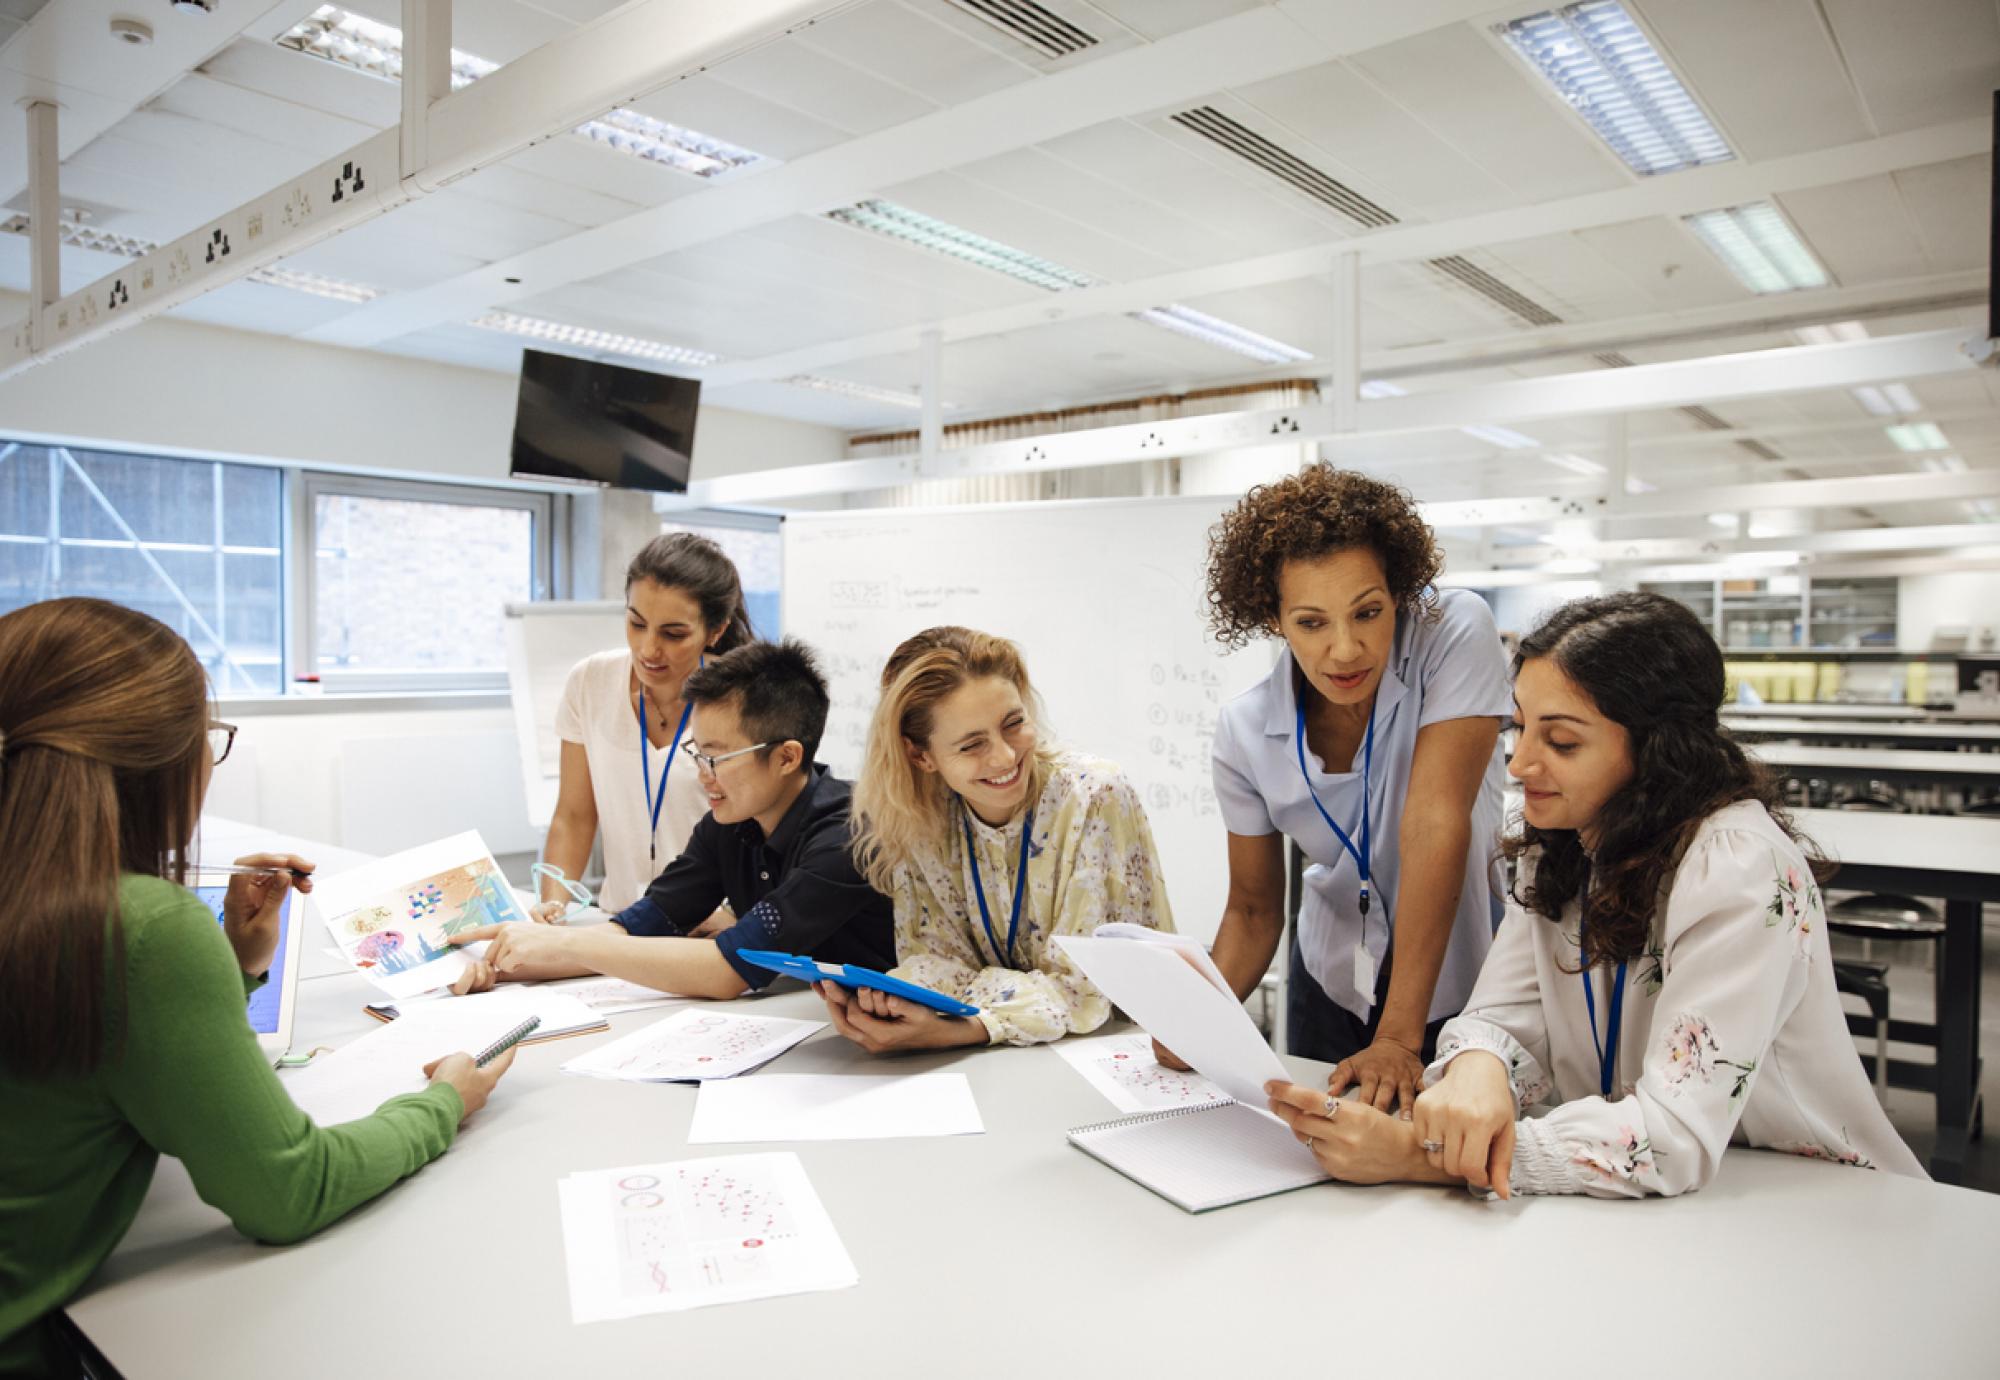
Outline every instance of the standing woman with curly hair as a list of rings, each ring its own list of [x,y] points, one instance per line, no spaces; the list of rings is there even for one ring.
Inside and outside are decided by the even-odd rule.
[[[1720,727],[1724,666],[1714,639],[1689,610],[1659,595],[1624,592],[1562,606],[1522,643],[1514,665],[1520,736],[1511,768],[1525,790],[1525,824],[1505,847],[1521,863],[1515,899],[1464,1013],[1447,1024],[1410,1125],[1363,1108],[1329,1107],[1318,1090],[1273,1084],[1274,1107],[1338,1178],[1456,1182],[1512,1193],[1637,1197],[1686,1193],[1711,1183],[1731,1142],[1922,1178],[1924,1172],[1878,1106],[1845,1026],[1814,872],[1771,778]],[[1559,1103],[1543,1117],[1524,1114],[1552,1097]]]
[[[1495,744],[1510,708],[1504,655],[1491,613],[1477,594],[1433,588],[1443,562],[1409,495],[1390,485],[1322,464],[1249,492],[1211,533],[1206,592],[1215,636],[1230,646],[1273,635],[1288,646],[1270,676],[1226,705],[1218,721],[1211,768],[1228,838],[1230,886],[1213,957],[1240,996],[1248,994],[1266,973],[1284,929],[1285,837],[1309,858],[1291,949],[1287,1026],[1290,1051],[1335,1063],[1330,1092],[1358,1086],[1360,1099],[1384,1110],[1413,1103],[1442,1020],[1460,1011],[1489,947],[1499,912],[1490,859],[1501,822],[1502,769]]]

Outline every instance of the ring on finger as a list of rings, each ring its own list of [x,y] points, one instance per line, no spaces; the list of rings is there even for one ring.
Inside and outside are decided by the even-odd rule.
[[[1427,1139],[1420,1142],[1420,1148],[1427,1154],[1441,1154],[1445,1147],[1443,1141]]]
[[[1329,1095],[1325,1099],[1320,1115],[1325,1120],[1332,1121],[1336,1119],[1340,1109],[1341,1104],[1339,1099]]]

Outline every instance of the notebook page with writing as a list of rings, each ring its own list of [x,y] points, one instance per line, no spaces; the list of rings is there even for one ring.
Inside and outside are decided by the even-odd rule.
[[[1224,1103],[1143,1115],[1077,1128],[1068,1133],[1071,1144],[1189,1212],[1197,1213],[1326,1181],[1331,1177],[1279,1121],[1240,1104]]]

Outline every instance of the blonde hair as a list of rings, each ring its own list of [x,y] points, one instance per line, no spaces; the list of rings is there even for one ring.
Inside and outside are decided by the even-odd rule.
[[[939,852],[948,846],[959,799],[937,773],[925,771],[913,761],[907,745],[926,746],[933,730],[936,705],[963,686],[977,679],[996,678],[1013,683],[1038,730],[1045,725],[1045,714],[1032,686],[1018,645],[1006,639],[954,625],[927,629],[902,642],[889,657],[881,676],[881,697],[872,717],[863,764],[854,789],[851,816],[856,862],[871,885],[887,895],[897,870],[925,850]],[[1026,798],[1039,799],[1056,750],[1039,732]]]

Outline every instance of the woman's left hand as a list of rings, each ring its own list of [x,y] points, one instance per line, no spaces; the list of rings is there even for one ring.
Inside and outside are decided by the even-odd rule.
[[[286,893],[294,888],[302,893],[311,891],[313,863],[296,855],[270,853],[249,855],[235,859],[237,866],[274,868],[254,875],[233,875],[229,880],[223,905],[223,928],[243,973],[258,977],[268,972],[280,941],[282,929],[280,917]]]
[[[1416,1049],[1378,1033],[1372,1043],[1336,1065],[1328,1082],[1328,1093],[1338,1098],[1351,1086],[1357,1087],[1360,1101],[1386,1113],[1399,1107],[1407,1111],[1413,1107],[1422,1083],[1424,1064]]]
[[[850,989],[833,982],[815,982],[813,988],[826,1004],[830,1019],[839,1033],[872,1054],[945,1048],[988,1043],[986,1028],[978,1019],[947,1016],[935,1010],[871,988]]]
[[[1281,1118],[1330,1175],[1343,1182],[1365,1184],[1405,1181],[1448,1182],[1452,1181],[1430,1166],[1421,1152],[1411,1124],[1357,1100],[1342,1100],[1316,1088],[1273,1080],[1265,1086],[1271,1112]]]

